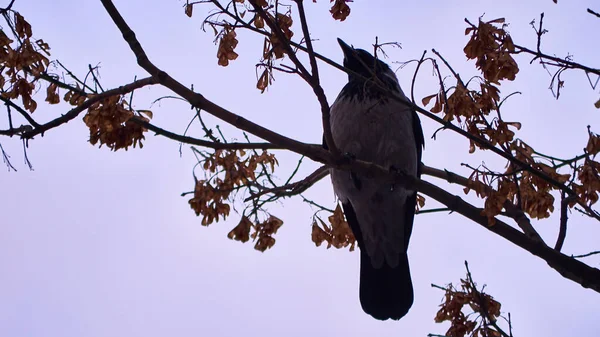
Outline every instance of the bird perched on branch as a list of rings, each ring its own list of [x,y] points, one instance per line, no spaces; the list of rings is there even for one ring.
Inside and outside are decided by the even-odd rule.
[[[406,315],[413,302],[413,291],[407,254],[407,250],[412,229],[416,203],[416,191],[406,189],[393,183],[386,177],[368,177],[349,171],[331,169],[331,177],[335,193],[341,201],[346,218],[358,242],[361,253],[360,282],[360,300],[363,310],[375,318],[381,320],[392,319],[397,320]],[[405,104],[391,97],[395,95],[408,101],[402,90],[394,73],[387,64],[375,58],[367,51],[354,48],[337,39],[344,53],[344,66],[348,71],[348,81],[331,107],[331,129],[333,141],[341,152],[354,158],[397,170],[416,177],[420,176],[419,168],[424,140],[420,121],[415,111]]]

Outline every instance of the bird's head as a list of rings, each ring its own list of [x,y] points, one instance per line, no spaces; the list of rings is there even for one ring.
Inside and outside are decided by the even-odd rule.
[[[343,63],[344,67],[355,73],[348,73],[349,81],[353,81],[364,82],[368,79],[372,79],[375,75],[380,80],[387,84],[389,84],[393,87],[398,86],[398,82],[394,73],[386,63],[376,58],[368,52],[362,49],[356,49],[346,43],[342,40],[338,38],[338,41],[344,54],[344,58]]]

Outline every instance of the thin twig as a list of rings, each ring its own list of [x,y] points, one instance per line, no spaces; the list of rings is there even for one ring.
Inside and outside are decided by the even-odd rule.
[[[565,240],[567,231],[568,213],[568,206],[570,202],[575,198],[571,196],[567,198],[563,191],[561,194],[561,206],[560,221],[559,232],[556,243],[554,249],[558,251],[562,251],[561,250]]]
[[[269,143],[229,143],[208,141],[187,136],[176,134],[156,126],[139,118],[134,116],[130,120],[150,130],[159,135],[187,144],[201,146],[214,149],[283,149],[283,147]]]
[[[467,270],[467,280],[472,288],[476,298],[479,310],[479,314],[484,317],[486,321],[490,322],[495,329],[504,337],[509,337],[511,336],[502,330],[497,324],[495,318],[489,316],[488,309],[486,302],[482,297],[482,295],[476,286],[472,278],[471,272],[470,272],[467,261],[465,261],[465,266]]]
[[[11,107],[21,114],[27,121],[33,128],[41,126],[30,116],[30,114],[21,107],[10,100],[1,95],[0,96],[0,101],[4,102],[7,107]]]
[[[579,255],[571,255],[572,258],[581,258],[588,257],[593,255],[600,254],[600,251],[593,251],[588,253]]]
[[[326,166],[321,166],[307,177],[299,181],[268,189],[263,190],[249,197],[244,200],[246,202],[258,198],[263,195],[268,194],[273,194],[278,197],[287,197],[295,195],[302,193],[329,174]]]
[[[587,12],[599,18],[600,18],[600,13],[596,12],[589,8],[587,8]]]

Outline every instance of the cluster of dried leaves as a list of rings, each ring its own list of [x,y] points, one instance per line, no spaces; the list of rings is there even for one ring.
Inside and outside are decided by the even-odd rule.
[[[511,54],[515,52],[515,47],[511,37],[507,32],[504,17],[486,22],[480,20],[477,27],[468,27],[465,31],[465,35],[471,34],[471,38],[465,47],[464,51],[468,59],[476,59],[476,66],[483,74],[485,79],[493,83],[498,83],[503,79],[514,80],[519,69]],[[501,23],[500,27],[494,26]]]
[[[312,240],[318,248],[323,242],[327,242],[327,249],[331,248],[332,246],[338,249],[348,247],[350,251],[354,251],[356,240],[349,225],[345,219],[344,214],[339,204],[338,204],[332,215],[327,218],[332,226],[329,226],[320,218],[315,215],[312,226]]]
[[[589,206],[595,204],[598,200],[598,194],[600,190],[600,163],[594,159],[600,150],[600,136],[588,130],[589,136],[587,145],[585,149],[587,155],[584,160],[584,163],[576,168],[577,178],[580,183],[572,183],[573,188],[580,200]],[[574,201],[571,201],[569,205],[572,207],[574,206]]]
[[[14,33],[17,39],[16,43],[5,34],[4,30],[0,30],[0,81],[1,95],[5,98],[10,100],[21,98],[24,109],[32,113],[37,109],[37,103],[32,97],[36,87],[36,82],[39,78],[40,74],[44,73],[49,64],[48,56],[50,48],[42,39],[32,39],[32,29],[30,24],[18,13],[14,12]],[[53,104],[58,103],[55,99],[47,101]]]
[[[190,206],[198,216],[202,215],[202,225],[207,226],[228,216],[237,191],[258,185],[257,176],[267,170],[272,174],[278,162],[274,155],[266,151],[261,153],[253,152],[248,153],[243,150],[216,150],[212,153],[201,153],[204,157],[201,163],[205,173],[206,179],[196,181],[193,197],[189,201]],[[247,216],[242,215],[241,221],[233,230],[229,232],[228,237],[245,243],[251,238],[256,241],[255,249],[263,251],[273,246],[275,242],[274,235],[284,222],[272,215],[265,220],[252,222]]]
[[[441,323],[447,321],[451,324],[445,335],[449,337],[462,337],[468,334],[470,337],[501,337],[502,335],[496,323],[500,315],[501,304],[490,295],[478,290],[468,274],[466,278],[461,280],[460,290],[455,288],[452,284],[446,286],[444,300],[435,317],[435,323]],[[464,313],[470,308],[471,312]]]
[[[241,187],[247,185],[256,180],[256,170],[259,165],[270,165],[272,173],[277,162],[274,155],[265,151],[260,155],[253,154],[248,156],[244,150],[215,150],[215,152],[206,156],[203,163],[203,167],[207,175],[212,175],[208,178],[203,180],[197,180],[194,192],[194,197],[189,200],[190,207],[195,211],[196,215],[203,215],[202,225],[207,226],[218,220],[221,215],[225,219],[229,214],[230,210],[230,206],[227,202],[232,194]]]
[[[274,236],[279,228],[283,225],[283,221],[271,214],[267,219],[261,222],[257,222],[253,223],[248,217],[242,216],[240,223],[228,233],[228,237],[233,240],[240,241],[244,243],[248,241],[251,237],[255,243],[254,248],[259,251],[263,252],[271,247],[275,244],[275,240]]]
[[[295,34],[292,30],[293,21],[291,7],[280,4],[276,5],[274,0],[234,0],[231,5],[225,8],[216,1],[187,2],[184,12],[188,17],[192,17],[194,6],[201,3],[214,3],[221,11],[217,13],[212,13],[205,21],[213,30],[218,43],[217,56],[219,65],[228,66],[230,61],[237,59],[238,55],[235,50],[238,44],[237,35],[235,31],[238,27],[250,28],[263,31],[265,36],[261,60],[258,66],[263,68],[261,73],[258,77],[257,88],[263,93],[273,81],[273,72],[275,61],[283,59],[287,52],[286,46]],[[344,21],[349,15],[351,10],[347,3],[353,0],[330,0],[331,4],[330,13],[335,20]],[[265,23],[265,18],[276,25],[287,41],[281,41],[280,36]],[[213,20],[212,18],[226,13],[229,18],[234,18],[233,22],[223,19]],[[262,14],[253,9],[253,4],[262,9]],[[245,17],[248,12],[255,13],[252,17],[246,20]],[[283,8],[287,9],[283,12],[278,11]]]
[[[148,130],[130,119],[135,116],[148,123],[152,117],[152,112],[148,110],[139,110],[137,115],[121,95],[114,95],[106,98],[92,104],[88,109],[88,111],[83,120],[90,130],[90,143],[93,145],[100,143],[100,148],[103,144],[114,151],[121,149],[126,149],[130,146],[143,148],[142,140],[145,139],[144,133]],[[70,91],[65,95],[65,101],[74,102],[77,106],[83,102],[80,96]],[[88,95],[88,99],[92,99],[94,95]]]
[[[464,32],[471,37],[464,49],[467,59],[476,59],[476,66],[483,73],[477,89],[471,89],[456,75],[457,84],[448,90],[441,88],[440,92],[423,98],[422,103],[427,106],[435,97],[435,102],[430,111],[436,113],[443,113],[444,120],[448,122],[456,120],[461,127],[475,138],[486,140],[488,144],[499,147],[529,167],[539,171],[559,184],[566,184],[575,190],[580,200],[589,205],[597,201],[600,184],[595,183],[600,181],[596,164],[590,157],[586,157],[585,163],[576,169],[580,184],[570,181],[571,175],[558,172],[559,165],[541,162],[544,156],[540,156],[533,148],[515,136],[515,130],[520,130],[521,123],[503,121],[500,114],[501,101],[499,86],[502,80],[514,80],[519,69],[512,55],[515,51],[515,47],[510,36],[506,30],[505,20],[501,18],[485,22],[480,20],[478,26],[470,25]],[[554,208],[555,199],[552,194],[558,187],[512,163],[508,163],[504,172],[494,172],[488,169],[473,171],[470,177],[471,183],[464,189],[465,193],[474,190],[478,196],[486,199],[483,214],[487,216],[490,224],[494,224],[494,217],[501,212],[506,201],[512,202],[533,218],[541,219],[549,217]],[[469,153],[474,153],[477,148],[486,150],[486,146],[470,139]],[[595,136],[590,133],[588,155],[596,154],[591,148],[599,148],[594,143]],[[569,202],[571,208],[577,203],[575,199]]]
[[[23,108],[31,113],[35,111],[38,105],[33,96],[42,81],[47,83],[45,101],[50,104],[57,104],[61,103],[59,87],[71,88],[64,95],[62,100],[72,106],[79,107],[90,99],[94,99],[95,95],[86,93],[78,84],[70,86],[59,81],[58,77],[48,75],[50,48],[42,39],[34,39],[31,26],[21,14],[11,11],[14,15],[14,26],[12,31],[16,42],[7,36],[4,30],[0,30],[0,82],[1,94],[4,98],[12,100],[21,99]],[[111,150],[126,149],[131,145],[143,147],[141,141],[144,137],[145,129],[130,120],[135,114],[121,96],[112,96],[89,105],[87,113],[83,120],[90,130],[90,141],[93,145],[97,143],[106,144]],[[144,110],[139,112],[137,117],[145,121],[152,117],[152,112]]]
[[[238,43],[238,41],[236,38],[237,34],[236,34],[235,30],[228,26],[227,26],[222,30],[222,35],[220,39],[217,53],[218,63],[221,66],[225,66],[229,65],[229,61],[237,59],[238,55],[234,50]]]

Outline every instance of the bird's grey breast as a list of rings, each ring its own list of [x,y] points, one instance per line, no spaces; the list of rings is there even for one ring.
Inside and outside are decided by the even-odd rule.
[[[333,139],[342,152],[351,154],[358,159],[374,162],[385,167],[393,166],[405,170],[410,174],[416,175],[417,163],[417,152],[413,127],[413,115],[411,109],[400,102],[390,99],[374,99],[360,100],[345,97],[336,99],[331,109],[331,124]]]

